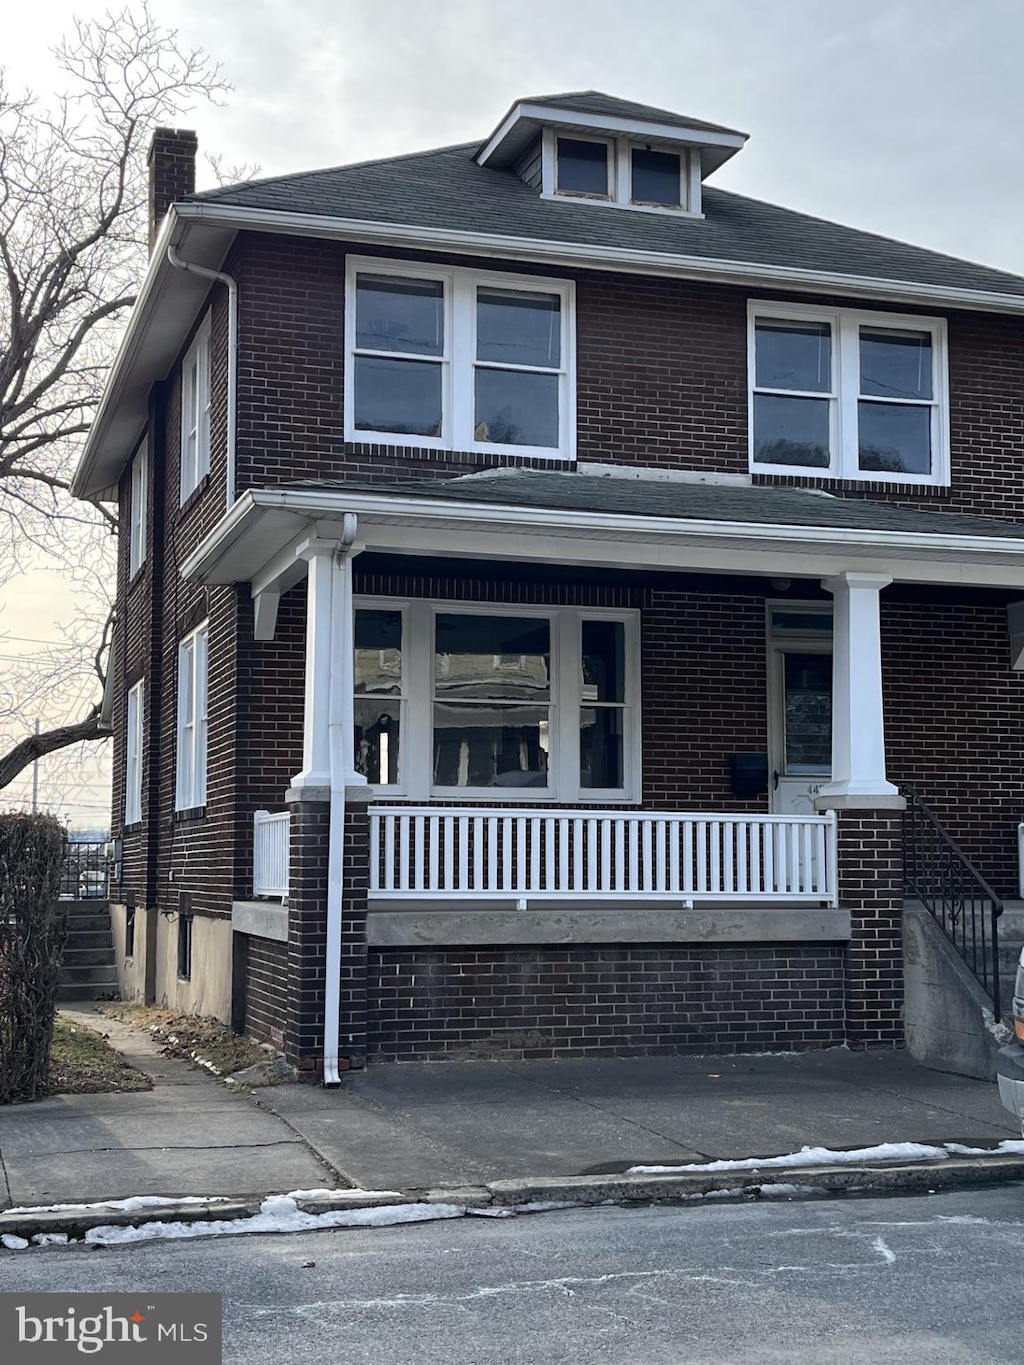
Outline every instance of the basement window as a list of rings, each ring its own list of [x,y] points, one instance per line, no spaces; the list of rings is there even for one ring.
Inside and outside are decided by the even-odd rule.
[[[177,975],[180,980],[191,980],[193,933],[193,915],[179,913],[177,924],[178,932]]]

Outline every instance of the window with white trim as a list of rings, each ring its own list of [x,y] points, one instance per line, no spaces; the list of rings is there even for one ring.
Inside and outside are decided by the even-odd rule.
[[[421,447],[561,458],[574,458],[574,290],[570,282],[451,268],[437,268],[366,258],[348,262],[346,322],[347,356],[345,395],[346,439]]]
[[[147,446],[145,442],[132,461],[129,494],[129,579],[133,578],[142,566],[146,556],[147,502],[148,496]]]
[[[205,806],[207,794],[208,663],[208,621],[182,639],[178,648],[178,677],[176,755],[176,810],[189,810]]]
[[[184,503],[210,470],[211,353],[210,346],[210,314],[202,322],[182,365],[181,393],[180,476],[180,503]]]
[[[645,211],[700,214],[700,156],[676,145],[640,142],[627,138],[576,133],[563,135],[549,128],[542,137],[542,182],[544,195],[564,196]]]
[[[640,769],[638,699],[637,613],[575,608],[536,608],[413,601],[401,604],[383,599],[357,602],[355,617],[355,767],[375,786],[419,800],[431,797],[492,799],[520,793],[525,800],[639,800]]]
[[[128,690],[126,702],[124,823],[130,826],[142,820],[142,782],[144,715],[144,681],[140,680]]]
[[[750,377],[750,467],[753,472],[799,474],[911,484],[941,485],[949,483],[946,331],[943,319],[760,303],[750,305],[749,357]]]

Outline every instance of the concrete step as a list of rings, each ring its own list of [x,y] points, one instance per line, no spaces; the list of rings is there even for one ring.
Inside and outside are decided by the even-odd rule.
[[[108,928],[104,930],[75,930],[69,931],[66,941],[66,950],[71,950],[87,948],[108,948],[113,950],[113,936],[111,930]]]
[[[99,913],[82,914],[70,917],[67,922],[69,933],[110,931],[111,923],[109,912],[103,911]]]
[[[64,1004],[75,1001],[90,1001],[116,999],[120,999],[120,992],[116,985],[89,985],[75,984],[73,985],[61,985],[58,989],[56,998],[59,1004]]]
[[[107,964],[75,966],[65,964],[62,969],[61,976],[61,985],[83,985],[110,986],[117,987],[117,978],[116,969],[112,963]]]
[[[115,967],[115,956],[111,946],[100,946],[98,947],[83,947],[66,949],[63,956],[62,965],[62,976],[69,968],[93,966]]]

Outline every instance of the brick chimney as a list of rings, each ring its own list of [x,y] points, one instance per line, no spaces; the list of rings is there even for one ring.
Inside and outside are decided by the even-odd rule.
[[[168,209],[174,202],[193,192],[195,188],[195,166],[198,143],[195,131],[181,129],[157,128],[153,134],[148,157],[149,171],[149,242],[151,250]]]

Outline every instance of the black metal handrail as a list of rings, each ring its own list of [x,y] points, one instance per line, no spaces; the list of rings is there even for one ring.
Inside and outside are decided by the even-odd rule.
[[[998,952],[998,921],[1003,912],[1002,901],[944,829],[934,814],[913,788],[905,786],[901,790],[908,801],[903,820],[903,839],[905,894],[920,901],[941,926],[981,986],[992,999],[995,1018],[1001,1019],[1001,1003]]]

